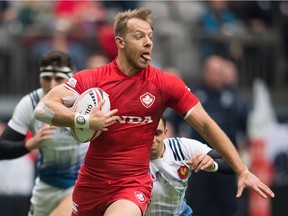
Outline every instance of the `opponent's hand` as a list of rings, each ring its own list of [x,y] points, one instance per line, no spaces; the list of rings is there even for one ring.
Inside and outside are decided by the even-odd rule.
[[[106,100],[102,100],[93,108],[89,114],[89,128],[93,130],[95,130],[108,131],[108,127],[116,122],[116,119],[119,117],[113,115],[118,112],[118,109],[111,110],[111,111],[107,113],[103,113],[101,110],[102,107],[105,101]]]
[[[190,165],[191,165],[191,167],[194,171],[196,173],[201,170],[208,171],[208,172],[212,170],[214,166],[213,160],[209,155],[200,153],[196,153],[198,154],[193,155],[190,161],[187,161],[187,164]]]
[[[27,150],[31,151],[31,150],[39,148],[42,143],[44,140],[53,139],[55,132],[56,127],[48,125],[49,124],[44,124],[38,131],[35,135],[26,141],[25,146]]]
[[[260,181],[258,177],[257,177],[248,170],[245,171],[239,175],[238,176],[238,188],[236,197],[240,197],[241,196],[244,189],[244,188],[248,188],[253,190],[257,193],[264,198],[273,197],[275,196],[271,189],[261,181]]]

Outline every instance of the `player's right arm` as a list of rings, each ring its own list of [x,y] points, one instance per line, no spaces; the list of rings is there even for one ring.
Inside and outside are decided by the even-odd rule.
[[[75,93],[71,90],[67,88],[63,85],[59,85],[50,90],[42,99],[38,104],[35,109],[34,112],[34,116],[36,119],[51,125],[63,127],[73,127],[74,125],[74,119],[75,113],[69,109],[69,108],[64,105],[63,98],[71,96],[71,97],[75,96]]]
[[[74,123],[75,113],[67,107],[65,106],[64,102],[64,98],[71,97],[71,98],[75,97],[75,92],[67,88],[63,85],[58,85],[60,86],[55,87],[46,94],[36,107],[34,111],[34,116],[36,119],[51,125],[63,127],[74,127]],[[106,131],[108,126],[114,123],[117,117],[118,116],[112,116],[119,110],[113,110],[105,114],[101,112],[101,108],[105,101],[101,101],[97,106],[93,108],[89,114],[89,128],[95,130],[99,130]]]
[[[20,157],[28,153],[34,149],[38,149],[44,140],[52,139],[53,137],[54,132],[55,128],[45,124],[39,130],[34,136],[26,140],[26,135],[24,135],[14,130],[8,126],[5,128],[0,138],[0,159],[12,159]]]
[[[29,152],[25,145],[25,135],[19,133],[12,129],[8,126],[6,126],[0,138],[0,159],[12,159],[23,156]]]

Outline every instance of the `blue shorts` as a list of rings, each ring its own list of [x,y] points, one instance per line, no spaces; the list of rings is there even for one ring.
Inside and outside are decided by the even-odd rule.
[[[192,216],[193,211],[192,210],[188,204],[187,206],[186,202],[183,210],[183,212],[178,216]]]

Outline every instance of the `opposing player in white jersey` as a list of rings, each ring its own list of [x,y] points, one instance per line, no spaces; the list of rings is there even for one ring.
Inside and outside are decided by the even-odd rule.
[[[144,216],[192,216],[192,209],[186,204],[185,197],[185,193],[188,186],[188,180],[191,174],[192,170],[195,172],[202,170],[209,172],[234,173],[232,169],[220,156],[217,152],[206,145],[193,139],[173,137],[169,138],[166,138],[167,129],[166,125],[166,121],[164,117],[162,117],[159,122],[154,138],[151,150],[150,163],[150,170],[154,177],[153,181],[152,200]]]
[[[30,216],[50,216],[71,215],[71,196],[80,166],[84,160],[84,156],[88,147],[88,143],[82,144],[76,142],[71,135],[69,128],[50,126],[33,118],[33,111],[38,102],[54,87],[68,80],[72,73],[72,65],[70,57],[65,53],[58,51],[50,51],[42,56],[39,61],[40,79],[41,88],[33,91],[22,98],[15,108],[13,115],[2,135],[0,141],[0,159],[10,159],[22,156],[33,149],[39,148],[39,157],[37,163],[37,169],[38,175],[36,179],[32,194]],[[34,136],[25,142],[25,137],[29,129]]]

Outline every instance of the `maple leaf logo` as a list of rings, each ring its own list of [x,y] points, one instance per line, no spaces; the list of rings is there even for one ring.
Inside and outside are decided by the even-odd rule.
[[[155,100],[155,96],[154,96],[148,92],[146,92],[146,93],[140,96],[140,100],[144,107],[148,108],[151,107]]]
[[[139,203],[144,203],[146,199],[146,198],[143,192],[139,191],[135,191],[134,193],[136,198],[137,199]]]

